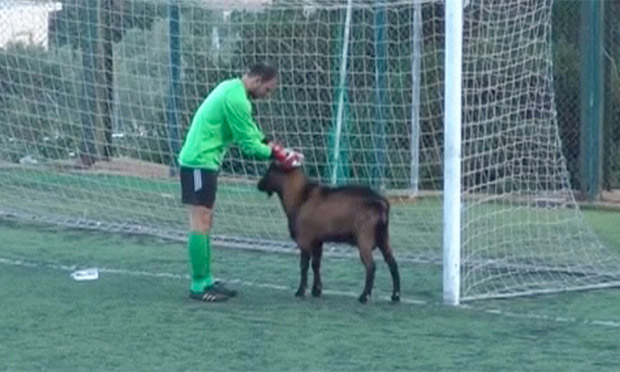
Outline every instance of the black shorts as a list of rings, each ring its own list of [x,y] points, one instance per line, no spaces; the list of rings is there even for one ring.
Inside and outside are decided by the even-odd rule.
[[[185,204],[204,206],[209,208],[213,208],[217,189],[217,177],[219,172],[205,169],[181,167],[180,172],[180,177],[182,193],[182,203]]]

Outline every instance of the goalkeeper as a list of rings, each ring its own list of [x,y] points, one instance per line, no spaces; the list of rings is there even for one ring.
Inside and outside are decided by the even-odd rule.
[[[217,185],[217,179],[221,164],[229,146],[233,143],[237,145],[245,155],[264,160],[275,158],[285,167],[293,167],[301,162],[302,154],[292,151],[288,151],[278,144],[267,140],[253,120],[249,98],[265,98],[276,88],[278,82],[277,71],[274,67],[263,64],[255,64],[242,77],[223,81],[207,96],[195,113],[179,156],[182,203],[189,205],[189,219],[190,229],[188,241],[189,260],[191,269],[190,298],[210,302],[224,301],[236,295],[236,291],[227,288],[221,283],[214,280],[211,269],[212,254],[210,236]]]

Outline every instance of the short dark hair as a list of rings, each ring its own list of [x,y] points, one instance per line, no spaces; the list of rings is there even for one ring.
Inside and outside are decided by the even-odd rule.
[[[272,79],[277,77],[278,72],[276,67],[263,63],[258,63],[250,66],[247,72],[248,76],[259,76],[263,82],[268,81]]]

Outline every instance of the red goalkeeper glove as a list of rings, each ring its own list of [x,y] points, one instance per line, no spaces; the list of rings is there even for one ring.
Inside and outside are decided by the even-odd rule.
[[[296,151],[284,148],[283,146],[279,144],[274,142],[270,142],[270,146],[272,149],[272,156],[279,164],[283,168],[288,170],[294,168],[299,167],[302,165],[304,157],[301,153]]]

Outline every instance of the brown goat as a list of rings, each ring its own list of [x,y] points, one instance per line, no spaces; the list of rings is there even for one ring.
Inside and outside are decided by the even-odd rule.
[[[300,266],[302,278],[295,296],[304,297],[307,286],[307,277],[309,262],[311,256],[314,279],[312,290],[313,297],[320,297],[322,290],[320,267],[324,242],[340,242],[358,246],[361,260],[366,270],[366,280],[364,289],[358,300],[363,303],[367,302],[374,284],[375,268],[372,252],[375,247],[379,248],[390,270],[393,283],[392,301],[396,302],[400,301],[400,281],[398,267],[390,248],[388,230],[389,204],[386,198],[369,188],[361,186],[327,187],[309,182],[301,169],[283,170],[273,162],[258,184],[258,189],[270,196],[275,192],[279,197],[288,220],[290,235],[297,244],[301,252]]]

